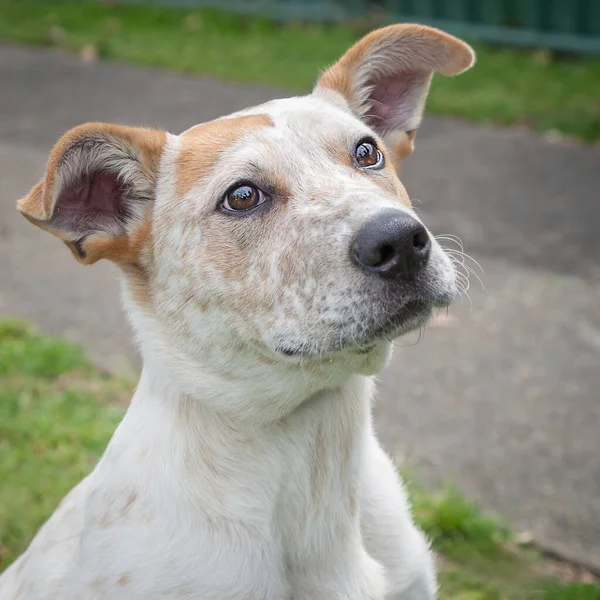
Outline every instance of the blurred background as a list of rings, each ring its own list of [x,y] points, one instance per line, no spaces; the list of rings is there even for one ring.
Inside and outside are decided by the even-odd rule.
[[[410,481],[417,517],[441,555],[442,597],[463,599],[600,598],[600,372],[600,2],[596,0],[173,0],[100,1],[0,0],[0,570],[13,560],[66,491],[94,465],[125,406],[140,363],[120,307],[116,277],[110,265],[81,268],[59,242],[24,222],[13,205],[41,177],[51,146],[67,128],[91,120],[158,127],[177,133],[192,125],[276,97],[308,92],[319,73],[363,34],[376,26],[399,21],[429,23],[469,40],[479,59],[472,71],[452,79],[435,76],[414,154],[404,163],[403,181],[428,226],[453,250],[466,252],[471,288],[446,315],[434,320],[422,338],[399,341],[392,365],[382,376],[375,410],[379,435]]]

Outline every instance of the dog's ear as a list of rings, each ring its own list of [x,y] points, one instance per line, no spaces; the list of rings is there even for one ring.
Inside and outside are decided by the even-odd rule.
[[[336,63],[323,73],[316,86],[316,93],[326,93],[332,89],[344,98],[354,113],[384,138],[395,162],[412,152],[415,131],[420,123],[431,78],[435,72],[449,76],[459,74],[474,64],[474,53],[470,46],[458,39],[434,28],[413,24],[398,24],[375,30],[363,38],[348,50]]]
[[[149,213],[154,197],[156,181],[160,160],[166,140],[166,133],[158,131],[97,123],[89,123],[75,128],[66,133],[53,148],[48,161],[45,177],[17,204],[17,208],[28,220],[62,239],[81,263],[90,264],[102,258],[125,263],[135,262],[142,239],[149,231]]]

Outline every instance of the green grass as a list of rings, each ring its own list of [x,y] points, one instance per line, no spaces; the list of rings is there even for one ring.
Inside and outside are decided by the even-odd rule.
[[[104,449],[107,441],[123,413],[121,398],[129,386],[119,380],[106,377],[89,366],[82,350],[63,340],[40,336],[22,323],[0,320],[0,571],[22,552],[37,529],[52,512],[63,495],[90,470]]]
[[[321,69],[336,60],[365,30],[359,26],[330,26],[294,23],[278,25],[263,19],[235,16],[208,10],[187,11],[182,9],[115,5],[111,3],[63,2],[52,0],[0,0],[0,39],[26,43],[54,45],[77,51],[85,49],[86,55],[168,68],[181,71],[208,74],[231,80],[272,84],[300,92],[309,90]],[[556,60],[548,53],[493,48],[477,43],[478,63],[470,72],[455,78],[435,77],[428,105],[429,113],[455,115],[478,121],[490,121],[501,124],[523,124],[542,130],[553,130],[591,141],[600,140],[600,58],[576,58]]]
[[[437,494],[428,493],[405,476],[409,483],[415,519],[426,533],[440,558],[440,600],[600,600],[600,586],[591,578],[587,581],[581,580],[581,574],[563,564],[547,560],[533,546],[519,545],[509,527],[498,519],[484,514],[474,503],[460,495],[454,487],[450,486]]]
[[[39,527],[52,512],[65,493],[92,469],[123,413],[132,385],[128,382],[100,373],[87,362],[82,351],[64,340],[39,335],[24,323],[0,320],[0,482],[0,571],[10,564],[25,548]],[[416,519],[426,532],[439,556],[441,600],[600,600],[600,585],[577,578],[565,578],[557,565],[544,559],[534,549],[522,547],[514,543],[509,527],[486,515],[451,487],[436,495],[424,492],[420,485],[410,485]]]
[[[481,513],[474,504],[465,498],[453,487],[449,486],[443,492],[436,495],[427,494],[421,491],[413,484],[412,488],[415,516],[421,526],[435,544],[436,549],[450,558],[461,560],[469,560],[475,555],[502,555],[501,549],[510,541],[510,532],[506,525],[491,517]]]

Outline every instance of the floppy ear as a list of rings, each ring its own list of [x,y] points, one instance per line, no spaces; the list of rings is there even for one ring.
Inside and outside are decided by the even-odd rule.
[[[341,94],[355,114],[384,139],[394,159],[401,159],[412,151],[415,131],[421,120],[431,78],[434,72],[449,76],[458,74],[471,67],[474,61],[474,53],[470,46],[458,39],[434,28],[413,24],[398,24],[375,30],[363,38],[353,46],[331,67],[323,74],[317,84],[315,91],[322,94],[330,90]]]
[[[62,239],[81,263],[90,264],[102,258],[124,263],[135,262],[143,236],[148,234],[148,217],[153,199],[160,160],[166,140],[166,133],[158,131],[97,123],[89,123],[72,129],[61,138],[50,154],[45,176],[25,197],[18,201],[17,208],[28,220]]]

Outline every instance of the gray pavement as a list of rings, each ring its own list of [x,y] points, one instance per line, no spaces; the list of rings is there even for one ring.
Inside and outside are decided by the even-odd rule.
[[[465,298],[450,311],[451,320],[436,322],[417,345],[401,341],[392,365],[382,377],[376,413],[379,432],[388,449],[408,462],[428,486],[452,481],[487,508],[512,520],[521,529],[532,532],[538,542],[569,559],[600,568],[600,157],[600,149],[569,142],[552,142],[530,132],[513,129],[502,130],[445,119],[427,118],[419,133],[416,154],[406,162],[403,179],[433,232],[458,235],[483,268],[486,293],[474,282],[471,307]],[[60,243],[29,225],[14,210],[14,201],[40,178],[51,145],[64,130],[83,121],[96,120],[158,126],[177,133],[193,124],[282,94],[272,90],[110,64],[83,64],[78,58],[47,51],[0,45],[0,314],[31,318],[46,332],[63,333],[84,344],[99,365],[113,370],[136,369],[138,362],[119,303],[115,274],[109,265],[79,267]]]

